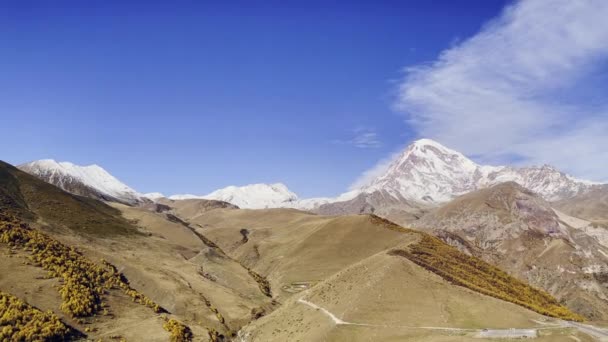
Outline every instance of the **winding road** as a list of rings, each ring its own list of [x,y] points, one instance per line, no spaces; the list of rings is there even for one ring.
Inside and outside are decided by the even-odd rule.
[[[320,311],[330,318],[336,325],[348,325],[391,328],[420,329],[443,331],[454,331],[471,332],[476,333],[475,337],[484,338],[534,338],[538,337],[538,330],[550,329],[573,328],[593,337],[602,342],[608,342],[608,329],[580,323],[567,321],[557,321],[557,324],[548,324],[534,321],[542,326],[525,329],[471,329],[461,328],[439,327],[409,326],[398,326],[378,325],[362,323],[347,322],[339,318],[328,310],[304,299],[300,298],[298,302]]]

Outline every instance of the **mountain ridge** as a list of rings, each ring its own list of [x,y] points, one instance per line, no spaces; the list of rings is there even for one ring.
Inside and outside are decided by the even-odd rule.
[[[515,182],[539,195],[544,199],[552,202],[577,196],[602,186],[601,184],[575,178],[548,165],[524,167],[480,165],[458,152],[429,139],[421,139],[415,141],[391,162],[384,172],[358,189],[351,191],[355,196],[344,201],[335,200],[322,203],[311,210],[327,214],[371,212],[397,206],[409,207],[417,209],[427,206],[434,206],[446,203],[459,196],[474,191],[490,187],[505,182]],[[357,206],[354,202],[361,203]]]
[[[37,177],[66,191],[74,194],[101,200],[119,202],[127,204],[136,204],[143,201],[143,195],[139,193],[116,178],[101,167],[95,164],[86,166],[81,166],[68,162],[58,162],[52,159],[43,159],[19,165],[18,164],[17,168]]]
[[[575,178],[549,165],[523,167],[482,165],[473,161],[461,153],[430,139],[420,139],[413,142],[389,164],[385,172],[358,188],[350,190],[335,197],[300,198],[283,183],[257,183],[240,186],[231,185],[204,195],[180,194],[166,196],[160,193],[141,194],[120,181],[98,165],[80,166],[67,162],[58,162],[48,159],[22,164],[19,168],[69,192],[102,200],[134,204],[149,200],[154,201],[164,197],[172,200],[195,199],[220,200],[231,203],[241,208],[253,209],[276,208],[292,208],[310,211],[356,213],[365,212],[367,207],[373,208],[404,203],[410,206],[439,205],[469,192],[489,187],[500,183],[513,181],[553,202],[576,197],[604,185]],[[360,202],[361,206],[353,205],[353,201]]]
[[[543,199],[537,194],[514,182],[507,182],[465,194],[432,210],[411,225],[415,228],[429,232],[451,245],[470,255],[474,255],[497,266],[510,274],[535,286],[543,288],[565,303],[572,309],[589,318],[604,320],[607,316],[608,305],[605,300],[608,292],[603,284],[606,271],[601,265],[605,264],[605,257],[608,253],[607,244],[602,244],[601,235],[594,236],[591,231],[592,227],[578,226],[571,223],[572,219],[559,214],[552,208],[552,204]]]

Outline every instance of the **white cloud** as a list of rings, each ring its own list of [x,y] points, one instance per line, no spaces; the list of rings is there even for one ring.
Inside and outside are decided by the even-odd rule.
[[[476,35],[442,52],[434,63],[406,68],[406,76],[400,85],[396,107],[406,114],[408,122],[421,137],[433,138],[483,162],[496,163],[505,162],[506,156],[518,156],[524,164],[548,163],[580,177],[604,181],[608,176],[608,94],[603,101],[591,104],[585,96],[585,89],[593,90],[589,80],[596,72],[608,69],[608,0],[528,0],[517,2],[504,10],[500,17],[489,23]]]
[[[378,137],[378,134],[373,129],[367,128],[357,128],[352,131],[352,137],[348,139],[344,140],[335,140],[332,142],[339,144],[346,144],[354,146],[358,148],[377,148],[382,146],[382,144]]]
[[[403,149],[400,149],[389,156],[385,158],[380,161],[372,168],[366,171],[361,175],[349,186],[349,190],[354,190],[359,189],[364,186],[369,184],[373,180],[378,177],[382,175],[387,171],[391,164],[403,151]]]

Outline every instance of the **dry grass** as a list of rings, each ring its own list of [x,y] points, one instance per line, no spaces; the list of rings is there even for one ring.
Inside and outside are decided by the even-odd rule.
[[[486,295],[517,304],[531,310],[547,316],[576,321],[583,321],[582,317],[572,312],[547,293],[531,286],[509,275],[505,272],[475,257],[469,256],[450,246],[438,239],[422,232],[420,241],[409,246],[405,249],[390,250],[389,254],[404,257],[432,272],[453,283]]]
[[[42,268],[48,271],[48,277],[62,278],[62,285],[58,288],[62,299],[61,310],[72,317],[79,318],[93,316],[101,312],[106,312],[106,305],[101,301],[110,289],[119,289],[132,298],[134,302],[149,307],[156,313],[167,312],[143,294],[131,288],[127,279],[122,273],[118,272],[115,266],[102,259],[101,265],[88,260],[76,249],[68,247],[12,217],[0,213],[0,242],[8,244],[12,248],[19,248],[29,252],[31,264]],[[187,339],[173,339],[175,331],[190,332],[188,327],[172,319],[170,325],[173,341],[190,341]],[[46,332],[57,327],[56,321],[45,318],[44,322],[49,322],[49,327],[45,325],[43,331]],[[185,333],[179,336],[192,336]]]
[[[60,227],[65,227],[78,232],[98,236],[127,235],[138,234],[138,230],[120,215],[120,211],[96,200],[70,194],[53,185],[49,184],[6,163],[0,161],[0,208],[3,212],[12,214],[26,221],[34,221],[39,219],[53,226]]]

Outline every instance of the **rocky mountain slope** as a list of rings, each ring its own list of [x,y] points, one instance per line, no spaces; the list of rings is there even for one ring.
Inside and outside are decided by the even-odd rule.
[[[390,164],[386,171],[363,186],[350,192],[358,194],[346,200],[336,200],[323,202],[313,209],[322,213],[354,213],[372,210],[389,212],[394,210],[389,208],[404,207],[409,212],[424,211],[425,207],[446,203],[457,196],[505,182],[513,181],[534,192],[549,201],[562,200],[586,193],[602,185],[576,179],[550,166],[515,168],[517,167],[479,165],[460,153],[429,139],[422,139],[414,142]],[[393,213],[392,219],[406,216]]]
[[[374,179],[360,190],[367,193],[383,190],[393,195],[399,194],[406,199],[435,203],[443,203],[463,194],[504,182],[513,181],[538,194],[547,200],[552,201],[571,197],[589,190],[593,187],[593,183],[576,179],[549,166],[514,168],[516,167],[480,165],[474,162],[460,153],[450,149],[430,139],[422,139],[414,142],[391,164],[385,173]]]
[[[600,224],[608,224],[608,185],[596,187],[590,191],[580,194],[576,196],[558,201],[552,204],[554,207],[572,216],[596,222]]]
[[[508,182],[466,194],[432,211],[413,223],[414,226],[432,233],[469,254],[477,256],[505,270],[519,278],[548,291],[579,313],[593,319],[608,320],[608,288],[606,284],[608,270],[605,266],[608,259],[608,247],[565,215],[558,216],[549,203],[533,192],[514,182]]]
[[[23,164],[18,166],[18,168],[47,182],[57,186],[66,191],[74,194],[107,201],[114,201],[129,204],[134,204],[142,202],[143,196],[136,191],[120,181],[98,165],[81,166],[73,164],[69,162],[57,162],[51,159],[46,159]]]
[[[501,183],[513,181],[535,192],[548,201],[562,201],[600,189],[606,189],[603,185],[574,178],[548,165],[537,167],[521,167],[479,165],[460,153],[429,139],[420,139],[408,146],[389,166],[386,171],[364,185],[333,198],[315,198],[301,199],[282,183],[268,184],[259,183],[242,186],[229,186],[205,195],[184,194],[168,196],[170,200],[198,199],[217,200],[231,203],[241,208],[255,209],[272,208],[293,208],[327,214],[352,214],[374,212],[392,219],[418,218],[429,207],[444,203],[460,195]],[[150,200],[154,201],[166,196],[160,193],[141,194],[118,180],[97,165],[83,167],[66,162],[58,163],[52,160],[42,160],[18,166],[19,168],[69,192],[93,198],[130,204],[135,204]]]

